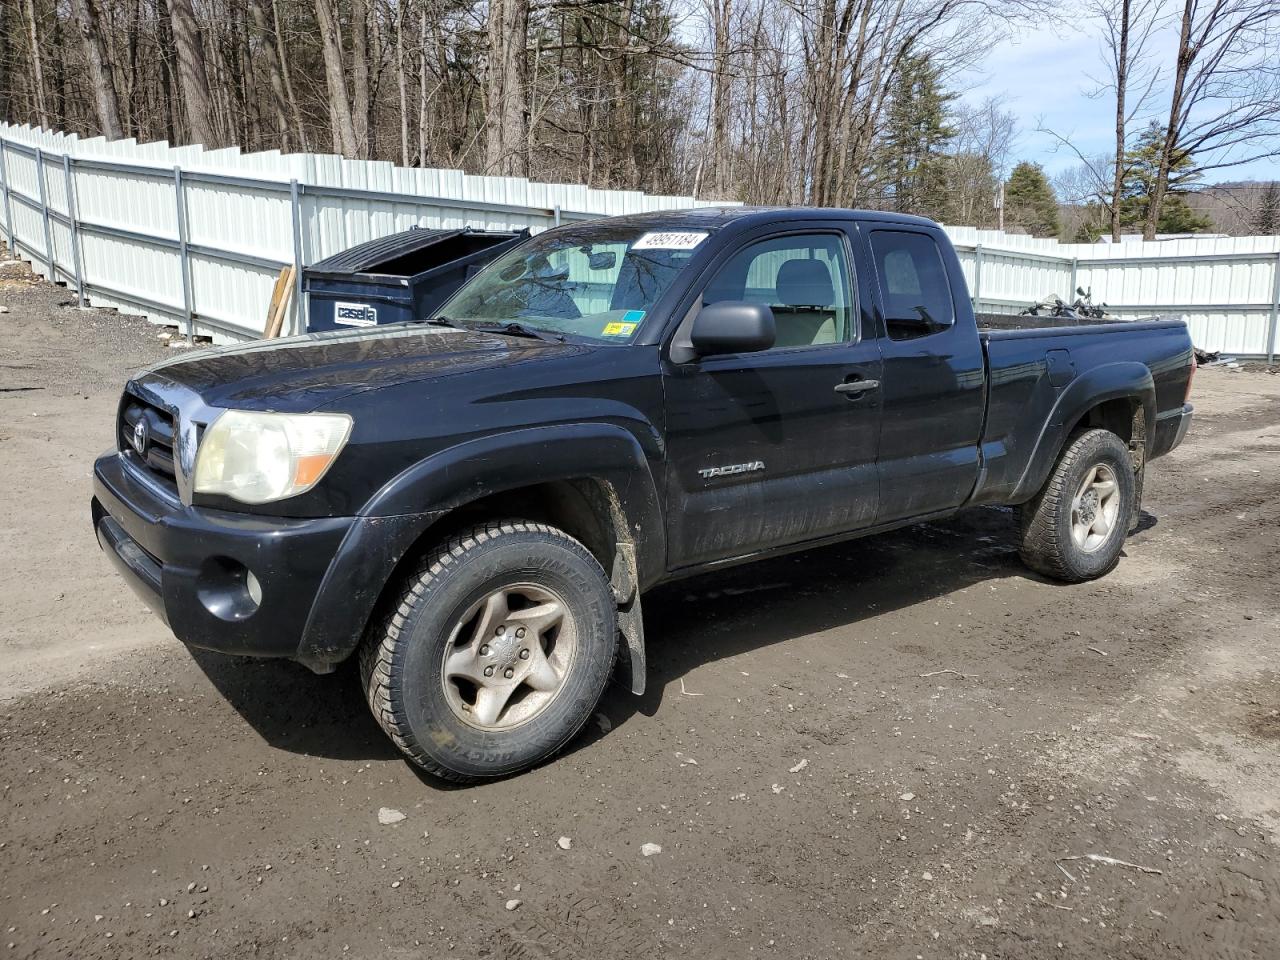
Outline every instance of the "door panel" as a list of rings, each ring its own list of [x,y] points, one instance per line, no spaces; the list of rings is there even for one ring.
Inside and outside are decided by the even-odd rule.
[[[881,366],[878,342],[849,343],[857,312],[849,284],[849,260],[844,243],[802,256],[797,247],[804,239],[792,236],[745,243],[721,265],[706,287],[705,299],[747,299],[774,306],[780,345],[760,353],[706,358],[689,364],[668,364],[665,377],[668,435],[668,561],[673,568],[712,562],[863,527],[874,523],[878,499],[876,461],[881,399],[878,389],[839,393],[836,388],[850,380],[880,381]]]
[[[980,469],[979,447],[985,404],[985,374],[983,354],[963,290],[958,295],[953,282],[959,270],[958,261],[948,265],[941,245],[927,232],[897,226],[871,229],[866,241],[874,271],[882,326],[888,334],[880,341],[883,360],[883,417],[879,449],[881,494],[878,520],[888,522],[960,506],[970,496]]]

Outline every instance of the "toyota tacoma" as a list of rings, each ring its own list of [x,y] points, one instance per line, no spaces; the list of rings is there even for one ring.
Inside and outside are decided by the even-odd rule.
[[[585,725],[612,677],[637,694],[645,685],[644,593],[670,579],[942,517],[979,504],[1016,506],[1022,559],[1036,573],[1081,583],[1111,570],[1138,518],[1146,465],[1181,443],[1191,420],[1192,342],[1181,320],[1063,323],[1050,318],[976,317],[955,251],[936,223],[905,215],[825,209],[711,208],[603,219],[554,228],[499,254],[428,319],[218,348],[157,364],[127,382],[118,408],[116,447],[96,461],[91,519],[104,552],[183,644],[232,654],[291,658],[324,673],[354,655],[373,715],[408,759],[445,779],[472,780],[515,773],[553,755]]]

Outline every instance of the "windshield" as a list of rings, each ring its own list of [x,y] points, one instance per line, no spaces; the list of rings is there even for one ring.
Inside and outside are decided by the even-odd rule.
[[[635,337],[653,307],[709,234],[705,231],[660,231],[619,223],[598,222],[560,228],[537,237],[493,262],[462,288],[439,312],[445,319],[464,325],[517,323],[533,329],[606,342],[627,343]]]

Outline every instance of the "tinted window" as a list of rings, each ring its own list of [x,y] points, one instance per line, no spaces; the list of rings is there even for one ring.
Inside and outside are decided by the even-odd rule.
[[[893,339],[907,339],[937,332],[954,324],[954,308],[947,272],[936,242],[925,234],[900,231],[875,230],[871,234],[871,246],[885,311],[885,317],[889,335]]]
[[[719,270],[704,292],[704,304],[727,300],[766,304],[773,309],[777,332],[775,348],[781,348],[845,342],[849,339],[851,304],[848,266],[842,237],[832,234],[812,234],[775,238],[751,244],[737,253]]]

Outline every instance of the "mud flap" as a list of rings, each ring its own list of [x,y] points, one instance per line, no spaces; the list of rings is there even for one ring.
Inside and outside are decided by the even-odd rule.
[[[646,681],[646,666],[644,636],[640,594],[637,585],[637,569],[634,544],[618,542],[611,574],[611,586],[618,609],[617,613],[619,636],[616,668],[613,675],[614,682],[628,689],[637,696],[644,693]]]
[[[1137,531],[1141,522],[1143,487],[1145,472],[1145,466],[1135,470],[1130,526],[1127,533],[1131,535]]]
[[[1146,458],[1146,421],[1144,409],[1139,405],[1133,415],[1131,439],[1129,445],[1134,474],[1133,494],[1129,528],[1125,535],[1131,535],[1137,531],[1140,525]]]

